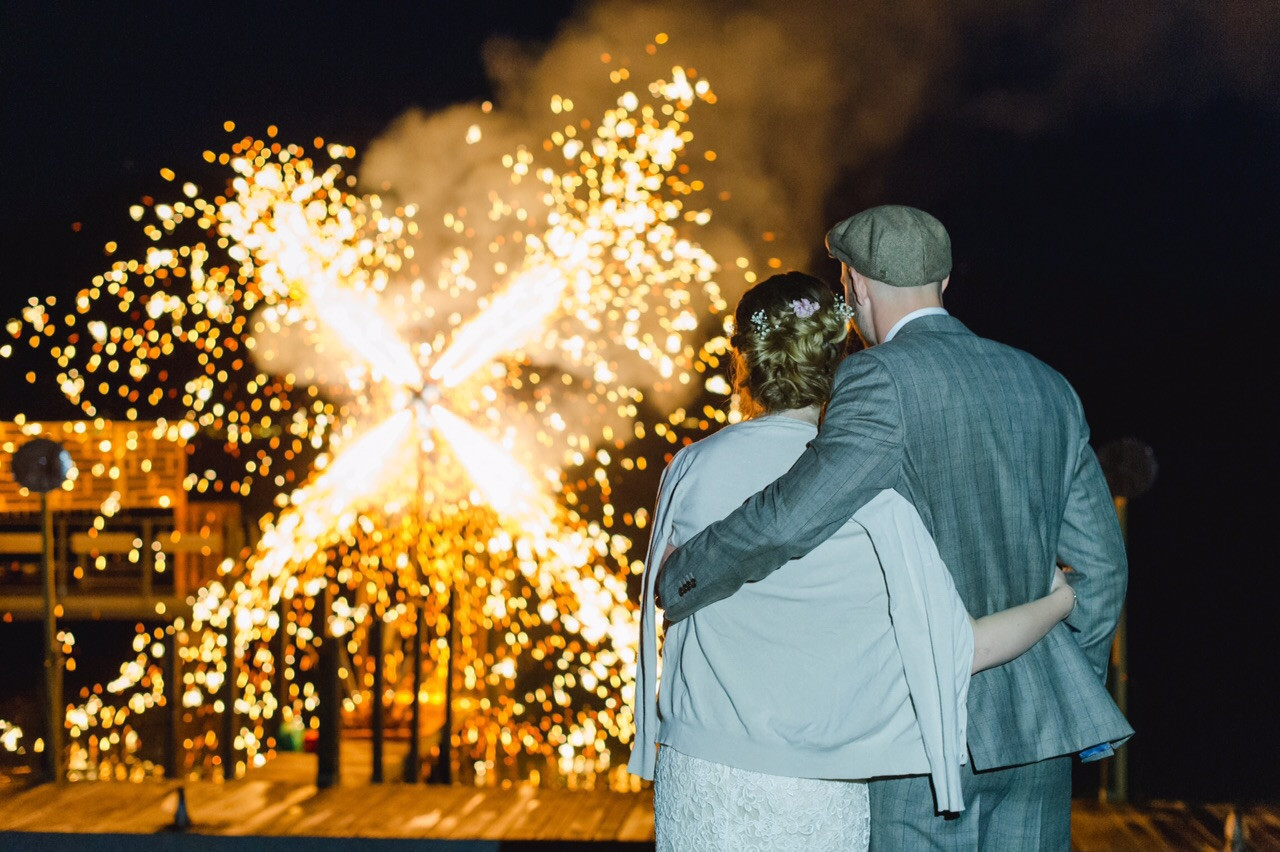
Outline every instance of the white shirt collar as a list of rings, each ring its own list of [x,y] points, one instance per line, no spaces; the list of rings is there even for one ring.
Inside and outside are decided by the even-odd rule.
[[[908,323],[918,318],[933,315],[949,315],[948,311],[942,307],[926,307],[912,312],[901,318],[890,330],[882,342],[887,343],[892,340],[897,333]]]

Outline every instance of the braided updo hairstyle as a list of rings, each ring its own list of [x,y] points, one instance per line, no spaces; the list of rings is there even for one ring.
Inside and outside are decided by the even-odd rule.
[[[743,294],[734,314],[734,333],[730,341],[734,351],[734,391],[739,395],[739,407],[744,417],[826,403],[836,370],[844,354],[850,329],[848,312],[828,284],[812,276],[794,271],[770,276]]]

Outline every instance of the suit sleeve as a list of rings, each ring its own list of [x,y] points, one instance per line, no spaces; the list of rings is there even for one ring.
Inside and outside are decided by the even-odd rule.
[[[1128,567],[1123,538],[1114,504],[1098,461],[1088,442],[1089,431],[1076,399],[1081,433],[1059,539],[1058,560],[1072,568],[1071,583],[1077,594],[1077,606],[1067,622],[1077,632],[1076,639],[1100,679],[1105,679],[1109,652],[1127,590]]]
[[[762,579],[791,559],[804,555],[827,539],[882,489],[893,485],[901,468],[904,449],[900,406],[895,385],[884,366],[867,351],[847,358],[838,371],[827,413],[818,435],[788,472],[722,520],[712,524],[670,556],[658,575],[658,595],[669,620],[680,621],[707,605],[731,595],[745,583]]]

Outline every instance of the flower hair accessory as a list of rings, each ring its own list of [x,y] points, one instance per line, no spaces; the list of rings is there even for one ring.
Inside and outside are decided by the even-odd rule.
[[[820,303],[811,299],[803,298],[789,301],[789,305],[796,316],[800,318],[809,318],[819,311],[821,307]],[[750,321],[757,335],[764,336],[779,326],[776,320],[771,321],[763,309],[754,312],[751,316]],[[854,317],[854,310],[845,301],[842,297],[836,297],[833,308],[842,321],[846,323]]]
[[[750,320],[752,325],[758,335],[763,336],[769,332],[774,326],[769,323],[764,310],[758,310],[752,314]]]
[[[851,306],[847,304],[843,297],[837,296],[834,307],[843,322],[847,322],[854,318],[855,314],[854,310]]]
[[[807,318],[813,315],[819,309],[820,305],[815,301],[807,299],[791,300],[790,304],[795,314],[801,318]]]

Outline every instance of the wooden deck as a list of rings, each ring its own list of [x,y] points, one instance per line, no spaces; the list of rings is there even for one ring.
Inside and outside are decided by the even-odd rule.
[[[338,787],[325,790],[258,780],[247,780],[228,784],[188,783],[185,790],[192,834],[250,837],[428,838],[462,840],[652,841],[651,795],[551,790],[523,787],[504,790],[388,784],[375,787]],[[163,832],[172,822],[177,798],[173,784],[72,784],[60,790],[47,785],[27,791],[0,805],[0,831],[76,834],[85,833],[149,835]]]
[[[359,759],[346,763],[342,785],[322,791],[314,787],[314,756],[289,754],[281,756],[247,778],[229,783],[199,781],[183,783],[191,827],[180,842],[170,830],[178,797],[178,782],[158,781],[140,783],[84,782],[61,786],[43,785],[20,791],[0,787],[0,849],[57,849],[72,840],[76,849],[118,848],[124,834],[130,849],[321,848],[401,849],[406,841],[416,841],[418,849],[489,850],[542,849],[652,849],[652,793],[558,790],[523,787],[500,789],[369,783]],[[1127,850],[1221,850],[1230,806],[1198,806],[1174,802],[1149,804],[1143,807],[1104,806],[1081,799],[1073,808],[1073,848],[1082,852],[1123,852]],[[1250,849],[1280,849],[1280,807],[1269,806],[1241,809]],[[334,839],[316,847],[316,838]],[[294,844],[305,837],[309,846]]]
[[[129,848],[148,849],[139,835],[170,835],[181,785],[192,824],[187,835],[247,838],[334,838],[586,842],[626,849],[631,844],[652,847],[652,792],[574,791],[523,786],[500,789],[399,783],[369,784],[368,740],[343,743],[341,785],[321,791],[314,786],[316,756],[284,753],[245,778],[229,783],[214,781],[81,782],[58,786],[46,784],[15,792],[0,786],[0,849],[12,848],[5,841],[41,835],[134,835]],[[391,777],[403,751],[402,743],[388,743],[387,772]]]

